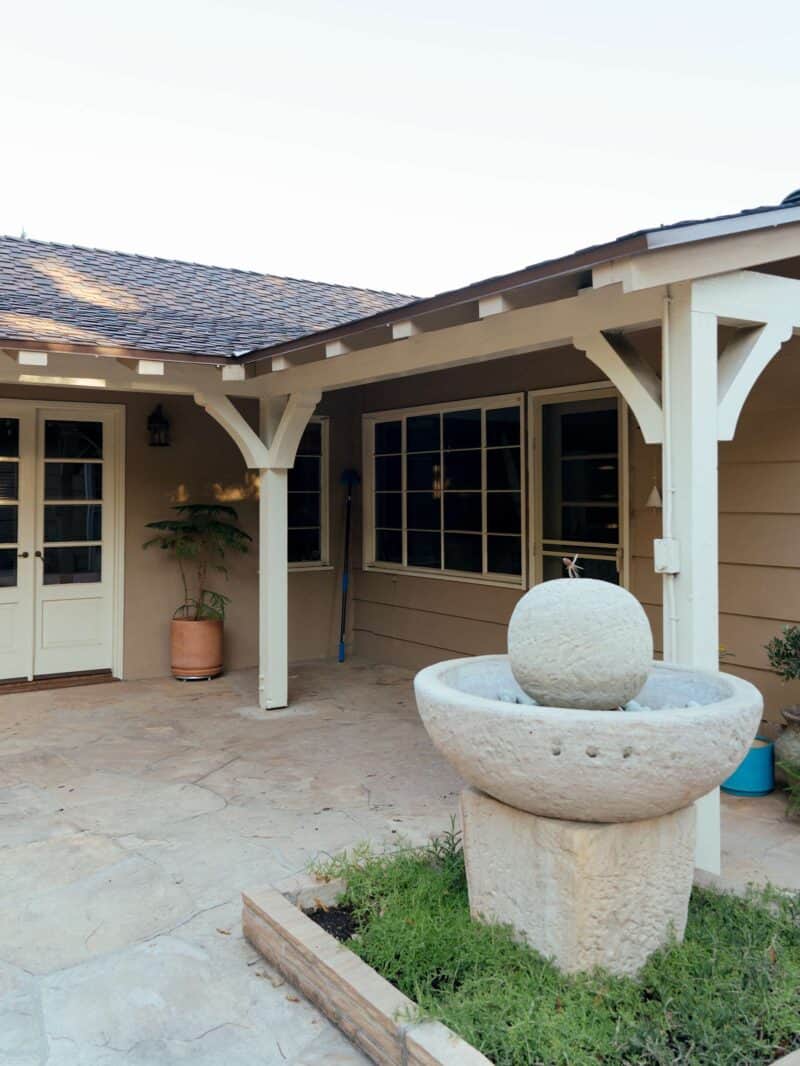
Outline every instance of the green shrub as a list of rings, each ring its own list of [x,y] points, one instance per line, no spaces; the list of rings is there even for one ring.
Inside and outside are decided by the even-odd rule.
[[[785,681],[800,679],[800,626],[792,625],[784,625],[782,629],[781,635],[773,637],[765,646],[770,664],[775,672]]]
[[[599,971],[589,975],[565,976],[532,949],[515,942],[508,928],[470,920],[465,873],[457,835],[453,831],[427,848],[377,856],[364,849],[316,869],[321,874],[347,878],[346,904],[352,908],[360,930],[347,944],[361,957],[418,1004],[422,1015],[441,1020],[500,1066],[757,1066],[800,1046],[800,897],[767,890],[743,898],[695,888],[684,942],[669,945],[651,959],[637,979],[618,978]]]

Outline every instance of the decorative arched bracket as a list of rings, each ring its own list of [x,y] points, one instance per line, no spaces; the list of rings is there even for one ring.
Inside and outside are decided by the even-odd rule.
[[[793,323],[789,318],[772,320],[762,325],[739,329],[727,344],[719,357],[718,366],[718,439],[723,440],[733,440],[738,420],[745,402],[756,381],[762,372],[793,332]]]
[[[251,469],[288,469],[293,466],[300,439],[316,406],[322,397],[320,392],[293,393],[289,398],[269,448],[226,395],[194,393],[195,402],[222,426],[235,442],[244,458],[247,467]]]
[[[661,383],[655,372],[622,335],[607,335],[598,331],[587,335],[572,337],[574,347],[585,352],[587,358],[603,372],[616,387],[634,414],[640,427],[645,441],[650,444],[661,443],[663,439],[663,413],[661,401]]]

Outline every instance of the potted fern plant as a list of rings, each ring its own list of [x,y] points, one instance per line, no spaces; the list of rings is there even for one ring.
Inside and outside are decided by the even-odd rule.
[[[223,667],[223,626],[226,609],[230,601],[228,597],[208,587],[207,580],[211,572],[228,577],[226,561],[230,554],[247,552],[251,537],[236,525],[238,514],[232,507],[216,504],[182,504],[173,508],[175,517],[148,523],[146,528],[156,530],[156,535],[144,543],[143,548],[156,547],[171,554],[178,566],[183,586],[183,602],[176,608],[171,623],[171,666],[173,676],[183,680],[210,679],[221,674]]]

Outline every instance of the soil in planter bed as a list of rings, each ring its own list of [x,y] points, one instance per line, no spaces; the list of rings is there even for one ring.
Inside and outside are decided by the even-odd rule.
[[[358,931],[358,924],[355,918],[352,908],[345,906],[337,906],[329,908],[320,908],[307,912],[307,916],[327,932],[343,943],[347,941]]]
[[[800,1048],[800,893],[784,894],[767,888],[744,898],[698,888],[693,891],[685,940],[655,954],[636,979],[614,977],[602,971],[568,977],[527,946],[516,942],[509,929],[470,919],[464,865],[457,833],[451,832],[423,849],[374,856],[365,847],[316,869],[320,875],[345,880],[348,889],[339,906],[312,916],[378,972],[418,1004],[422,1016],[439,1019],[499,1066],[768,1066],[782,1055]]]

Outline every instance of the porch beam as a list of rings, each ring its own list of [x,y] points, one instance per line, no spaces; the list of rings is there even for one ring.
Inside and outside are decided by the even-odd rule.
[[[217,422],[221,425],[238,446],[248,468],[253,469],[264,468],[270,465],[269,450],[267,446],[227,396],[210,395],[198,392],[194,394],[194,401],[200,406]]]
[[[620,288],[611,287],[598,291],[584,290],[577,296],[530,307],[515,309],[480,320],[424,332],[416,337],[413,345],[391,347],[391,342],[342,353],[337,357],[296,366],[279,374],[261,376],[243,383],[243,394],[269,396],[319,389],[325,391],[452,367],[570,344],[573,335],[651,326],[660,323],[663,293],[660,289],[624,296]]]
[[[661,384],[655,372],[643,359],[628,340],[623,335],[608,335],[597,331],[591,334],[573,337],[573,346],[585,352],[588,359],[602,371],[617,388],[636,417],[646,443],[660,443],[663,439],[663,414],[661,400]]]
[[[713,413],[717,402],[717,316],[693,309],[691,285],[674,286],[665,310],[662,334],[662,370],[664,421],[664,440],[662,449],[663,519],[663,546],[674,562],[663,574],[664,661],[715,671],[719,664],[718,572],[718,515],[717,426]],[[712,873],[720,873],[720,833],[719,790],[697,802],[696,866]]]
[[[790,322],[795,329],[800,328],[800,280],[767,274],[754,270],[741,270],[697,280],[692,287],[692,307],[697,310],[716,314],[720,320],[736,323],[764,323],[778,319]]]

